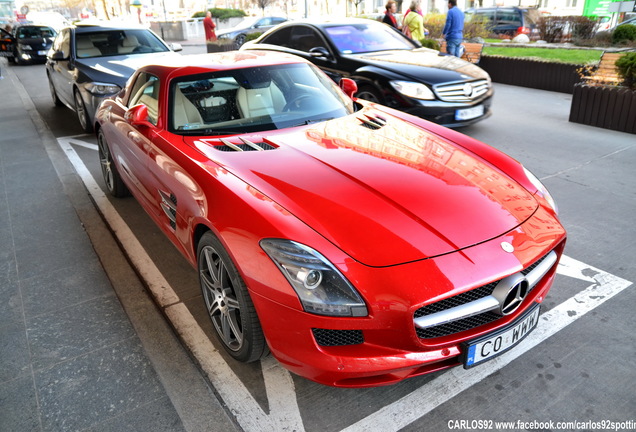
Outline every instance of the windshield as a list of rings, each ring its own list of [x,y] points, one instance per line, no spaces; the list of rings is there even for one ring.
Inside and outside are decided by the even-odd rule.
[[[126,55],[148,53],[153,53],[170,51],[168,47],[150,31],[142,29],[129,29],[125,30],[110,30],[76,34],[76,54],[78,58],[88,58],[108,56]]]
[[[239,69],[192,76],[173,81],[171,87],[170,118],[169,122],[171,131],[183,135],[214,136],[265,131],[304,125],[344,116],[354,112],[353,102],[341,92],[337,85],[314,66],[302,63]]]
[[[363,53],[387,50],[411,50],[417,47],[411,41],[400,33],[381,23],[370,22],[368,23],[350,24],[326,27],[325,30],[334,44],[341,54],[348,54]]]
[[[16,35],[18,39],[35,39],[52,38],[57,34],[53,29],[49,27],[37,26],[22,26],[17,29]]]

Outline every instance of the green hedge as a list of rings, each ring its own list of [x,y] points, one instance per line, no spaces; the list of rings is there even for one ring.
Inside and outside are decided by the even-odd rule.
[[[231,18],[242,17],[248,16],[246,12],[242,10],[234,9],[216,8],[212,8],[208,10],[212,12],[212,17],[216,19],[221,21],[225,21]],[[200,11],[193,14],[192,18],[202,18],[206,16],[206,11]]]

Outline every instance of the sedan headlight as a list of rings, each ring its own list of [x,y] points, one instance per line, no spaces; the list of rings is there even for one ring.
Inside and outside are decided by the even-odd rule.
[[[538,192],[548,203],[554,210],[558,215],[558,207],[555,201],[547,189],[543,184],[537,177],[524,167],[525,174],[532,184],[537,188]]]
[[[225,33],[227,34],[222,34],[217,36],[217,39],[232,39],[232,34],[230,33]]]
[[[117,93],[122,89],[118,85],[107,83],[91,82],[84,85],[85,89],[92,94],[98,96],[105,96],[112,95]]]
[[[431,89],[425,85],[420,83],[413,82],[407,81],[390,81],[391,86],[398,92],[408,97],[424,100],[434,100],[435,96]]]
[[[274,239],[265,239],[260,242],[261,246],[282,272],[297,294],[306,312],[322,315],[337,316],[367,316],[368,312],[365,304],[359,294],[339,271],[324,257],[312,248],[290,240]]]
[[[32,51],[33,49],[31,45],[25,44],[19,44],[20,48],[23,50],[28,51]]]

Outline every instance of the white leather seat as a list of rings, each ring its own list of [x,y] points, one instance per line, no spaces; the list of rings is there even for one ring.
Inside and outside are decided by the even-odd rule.
[[[196,106],[182,93],[179,87],[176,87],[175,93],[173,115],[173,126],[177,130],[187,125],[202,124],[204,123],[200,112]]]
[[[118,53],[126,54],[129,53],[133,52],[135,48],[137,48],[139,45],[138,39],[133,35],[127,35],[122,41],[122,46],[118,47]]]
[[[91,40],[85,37],[83,38],[78,37],[76,41],[77,46],[76,47],[76,53],[78,58],[94,57],[102,55],[101,51],[96,47],[94,45]]]
[[[277,112],[281,112],[286,103],[283,94],[272,81],[268,87],[256,88],[247,89],[243,87],[239,87],[237,94],[237,103],[240,114],[244,118],[254,117],[273,114]]]

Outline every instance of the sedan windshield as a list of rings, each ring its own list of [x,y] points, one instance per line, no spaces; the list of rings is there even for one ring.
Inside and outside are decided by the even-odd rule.
[[[169,51],[168,47],[150,31],[143,29],[128,29],[124,30],[110,30],[76,34],[76,54],[78,58],[87,58],[148,53],[164,52]]]
[[[417,47],[410,40],[390,27],[383,24],[370,21],[369,23],[361,23],[331,26],[325,28],[326,33],[328,34],[333,43],[341,54],[349,54],[373,52],[387,50],[411,50]]]
[[[354,109],[353,102],[327,77],[314,66],[302,63],[239,69],[192,76],[173,81],[171,88],[170,117],[170,128],[172,132],[184,135],[201,135],[212,136],[264,131],[309,124],[344,116],[352,113]]]

